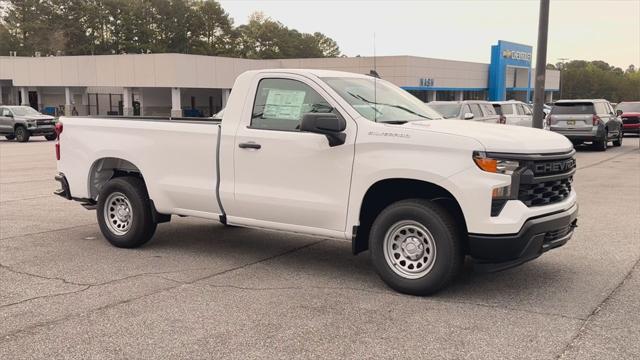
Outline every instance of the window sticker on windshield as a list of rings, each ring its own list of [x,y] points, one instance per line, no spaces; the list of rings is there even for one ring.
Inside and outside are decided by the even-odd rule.
[[[307,92],[299,90],[291,90],[269,89],[263,113],[263,118],[271,118],[296,120],[300,119],[302,111],[302,106]]]

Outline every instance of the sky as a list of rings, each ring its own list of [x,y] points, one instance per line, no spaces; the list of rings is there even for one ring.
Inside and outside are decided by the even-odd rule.
[[[435,0],[409,1],[301,0],[277,1],[221,0],[221,4],[238,25],[245,23],[252,12],[259,11],[291,28],[310,33],[318,31],[336,40],[343,54],[350,56],[369,56],[374,54],[374,32],[376,55],[409,55],[447,59],[490,63],[490,45],[505,40],[534,46],[534,60],[536,55],[539,4],[538,0],[453,0],[445,1]],[[631,63],[640,68],[640,0],[551,0],[547,57],[547,63],[558,63],[562,57],[572,60],[602,60],[626,70]]]

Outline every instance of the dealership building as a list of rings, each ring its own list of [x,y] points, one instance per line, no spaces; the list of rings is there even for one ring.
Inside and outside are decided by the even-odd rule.
[[[84,56],[26,57],[0,56],[0,104],[16,104],[29,105],[46,113],[88,115],[196,116],[209,116],[224,108],[236,77],[246,70],[277,68],[303,68],[335,70],[366,74],[375,68],[381,77],[405,89],[423,101],[479,99],[496,100],[531,100],[533,91],[532,47],[504,41],[500,41],[490,49],[490,63],[482,63],[406,56],[354,57],[300,59],[255,60],[182,54],[140,54]],[[545,99],[549,103],[559,89],[560,73],[554,70],[546,70]]]

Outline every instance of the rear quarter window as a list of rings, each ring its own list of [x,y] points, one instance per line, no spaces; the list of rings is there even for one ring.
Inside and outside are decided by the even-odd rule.
[[[551,114],[556,115],[562,115],[585,114],[583,115],[591,114],[595,114],[594,107],[593,103],[559,103],[561,104],[555,103],[551,110]]]
[[[486,117],[487,116],[495,115],[497,114],[493,106],[490,105],[492,104],[482,104],[481,106]]]

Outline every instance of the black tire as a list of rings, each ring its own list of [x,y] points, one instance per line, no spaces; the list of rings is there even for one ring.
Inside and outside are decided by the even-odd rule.
[[[44,136],[47,141],[51,141],[56,140],[57,136],[55,133],[53,134],[48,134]]]
[[[134,177],[121,177],[110,180],[106,183],[99,194],[96,213],[98,222],[103,236],[114,246],[122,248],[136,248],[148,242],[152,237],[156,229],[157,225],[153,220],[151,207],[145,184],[142,179]],[[123,210],[122,214],[130,214],[129,220],[121,220],[119,210]],[[128,225],[122,227],[121,231],[116,231],[116,227],[124,224]],[[121,209],[117,207],[123,204]],[[108,225],[107,221],[113,222]]]
[[[379,214],[372,225],[369,240],[369,246],[372,262],[376,270],[385,283],[392,288],[400,292],[413,295],[426,295],[434,293],[444,287],[453,280],[462,267],[464,257],[462,250],[461,236],[456,223],[448,212],[436,203],[420,199],[411,199],[397,202],[390,205]],[[422,241],[423,248],[407,248],[407,242],[413,238]],[[427,252],[427,241],[420,240],[430,236],[433,249]],[[422,235],[419,226],[412,232],[410,227],[419,224],[428,231]],[[418,260],[412,260],[407,254],[412,255],[404,250],[411,250]],[[402,234],[403,225],[408,228],[406,234]],[[403,275],[402,272],[409,272],[409,275]],[[422,261],[424,268],[419,268]]]
[[[593,144],[594,148],[598,151],[606,151],[608,144],[608,139],[606,133],[602,140],[594,141]]]
[[[622,146],[623,137],[623,133],[622,130],[620,130],[618,136],[618,138],[612,142],[613,146],[618,147]]]
[[[15,135],[11,134],[12,135],[5,135],[5,138],[8,140],[13,140],[15,139]]]
[[[18,125],[15,130],[15,136],[17,141],[20,142],[28,142],[29,138],[30,138],[30,134],[29,132],[24,126]]]

